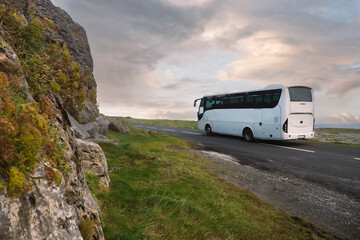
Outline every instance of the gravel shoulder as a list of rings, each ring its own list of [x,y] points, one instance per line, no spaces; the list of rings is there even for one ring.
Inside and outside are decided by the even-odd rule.
[[[248,189],[260,198],[281,210],[287,212],[292,215],[299,216],[307,220],[328,231],[339,239],[360,239],[360,200],[334,191],[323,186],[297,178],[291,175],[274,171],[261,170],[248,165],[243,165],[235,158],[231,156],[209,151],[199,151],[214,163],[209,168],[219,176],[227,181],[244,189]]]

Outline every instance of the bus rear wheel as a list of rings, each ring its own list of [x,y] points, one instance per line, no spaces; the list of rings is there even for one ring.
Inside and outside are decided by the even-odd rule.
[[[251,129],[247,128],[246,127],[243,131],[244,140],[247,142],[253,142],[255,140],[252,132]]]
[[[206,125],[205,130],[207,136],[212,136],[213,134],[212,130],[210,125]]]

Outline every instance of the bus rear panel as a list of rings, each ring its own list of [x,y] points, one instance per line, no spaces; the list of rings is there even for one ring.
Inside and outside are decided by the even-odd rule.
[[[287,117],[287,132],[284,131],[284,139],[299,139],[314,138],[314,125],[315,121],[314,114],[313,94],[311,88],[302,86],[296,86],[294,87],[288,87],[288,100],[285,105],[285,110]]]

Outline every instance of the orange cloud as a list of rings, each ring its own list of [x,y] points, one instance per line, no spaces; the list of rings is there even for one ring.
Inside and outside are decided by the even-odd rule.
[[[324,124],[360,124],[360,118],[359,116],[355,116],[349,113],[342,113],[340,114],[335,114],[328,116],[320,118],[319,121]]]

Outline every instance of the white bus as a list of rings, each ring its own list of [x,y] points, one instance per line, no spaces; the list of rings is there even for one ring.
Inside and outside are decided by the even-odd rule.
[[[254,141],[255,139],[270,140],[278,140],[305,139],[314,137],[314,126],[315,122],[314,113],[313,92],[310,87],[300,86],[271,85],[261,90],[207,96],[194,100],[194,106],[196,106],[196,102],[200,100],[200,105],[198,111],[198,126],[199,130],[205,131],[208,136],[216,133],[244,137],[245,141]]]

